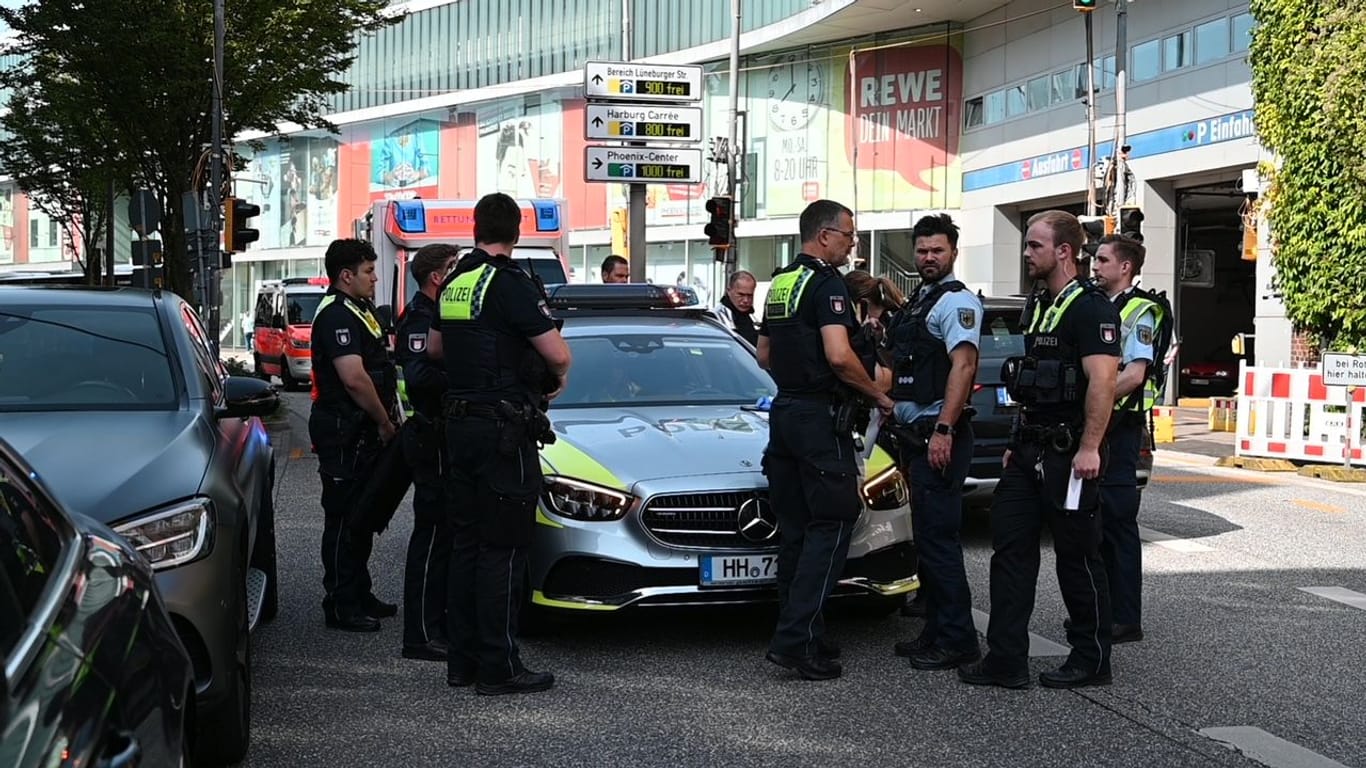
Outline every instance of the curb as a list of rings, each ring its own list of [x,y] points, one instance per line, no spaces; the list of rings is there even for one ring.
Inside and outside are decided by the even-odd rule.
[[[1227,456],[1217,460],[1214,466],[1235,468],[1263,472],[1296,472],[1299,468],[1290,461],[1280,459],[1234,456]]]
[[[1297,474],[1301,476],[1336,482],[1361,483],[1366,483],[1366,469],[1319,465],[1299,467]]]

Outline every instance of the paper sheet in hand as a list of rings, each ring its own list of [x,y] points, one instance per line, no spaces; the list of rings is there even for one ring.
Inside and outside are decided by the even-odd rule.
[[[880,429],[881,416],[877,408],[872,408],[870,414],[869,425],[863,439],[864,446],[862,455],[865,460],[870,457],[875,445]]]
[[[1078,510],[1083,481],[1074,470],[1070,474],[1066,500],[1065,505],[1065,509],[1071,511]]]

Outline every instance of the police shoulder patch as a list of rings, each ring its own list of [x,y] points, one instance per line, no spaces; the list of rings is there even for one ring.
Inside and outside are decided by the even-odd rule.
[[[1117,333],[1115,324],[1109,323],[1104,323],[1099,325],[1100,333],[1100,337],[1103,343],[1108,344],[1116,343],[1117,337]]]
[[[415,354],[422,353],[426,347],[426,335],[421,333],[413,333],[408,335],[408,349]]]
[[[336,341],[339,346],[349,346],[351,342],[350,330],[346,328],[340,328],[335,331]]]
[[[1136,325],[1137,341],[1146,346],[1150,346],[1153,341],[1153,327],[1146,325]]]
[[[958,322],[963,329],[972,330],[976,325],[976,314],[972,308],[961,308],[957,310]]]
[[[842,315],[845,311],[845,297],[840,295],[830,296],[830,307],[833,314]]]

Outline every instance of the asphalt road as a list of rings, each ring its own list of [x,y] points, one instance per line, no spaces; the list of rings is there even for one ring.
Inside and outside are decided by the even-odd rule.
[[[1146,640],[1114,650],[1114,686],[1081,691],[981,689],[961,684],[953,672],[919,672],[890,652],[894,641],[915,636],[920,620],[834,613],[830,630],[844,648],[845,675],[834,682],[800,682],[762,658],[774,616],[771,610],[705,610],[629,615],[563,625],[551,636],[523,641],[527,665],[557,673],[553,691],[525,696],[483,697],[444,685],[444,665],[401,659],[401,617],[387,621],[379,634],[355,635],[324,630],[321,613],[319,485],[303,422],[308,406],[306,395],[289,394],[293,429],[276,435],[282,469],[277,494],[282,606],[279,618],[255,635],[254,733],[248,766],[713,766],[875,765],[880,766],[1366,766],[1366,651],[1366,491],[1319,481],[1212,468],[1203,457],[1162,453],[1143,506]],[[1064,614],[1046,543],[1032,630],[1038,636],[1034,672],[1056,667]],[[380,596],[399,602],[403,554],[411,518],[401,518],[377,541],[372,567]],[[985,515],[973,515],[965,535],[969,575],[980,620],[986,618],[990,540]]]

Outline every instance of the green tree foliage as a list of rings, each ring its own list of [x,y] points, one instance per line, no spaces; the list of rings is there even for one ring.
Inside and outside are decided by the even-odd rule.
[[[1330,348],[1360,346],[1366,339],[1366,87],[1366,0],[1251,0],[1251,11],[1257,23],[1250,52],[1257,125],[1261,142],[1275,154],[1269,209],[1277,273],[1289,319],[1299,329],[1309,332]]]
[[[14,9],[0,7],[0,17],[16,34],[5,53],[13,64],[0,70],[0,88],[10,91],[9,110],[0,120],[0,169],[14,177],[21,188],[78,219],[101,207],[111,179],[121,193],[140,186],[156,192],[166,213],[161,226],[169,287],[188,297],[192,288],[183,230],[182,195],[208,187],[213,67],[213,2],[209,0],[42,0]],[[223,97],[226,141],[245,131],[275,134],[281,124],[333,128],[324,118],[327,97],[348,87],[336,78],[349,68],[359,36],[399,20],[383,14],[386,0],[227,0]]]

